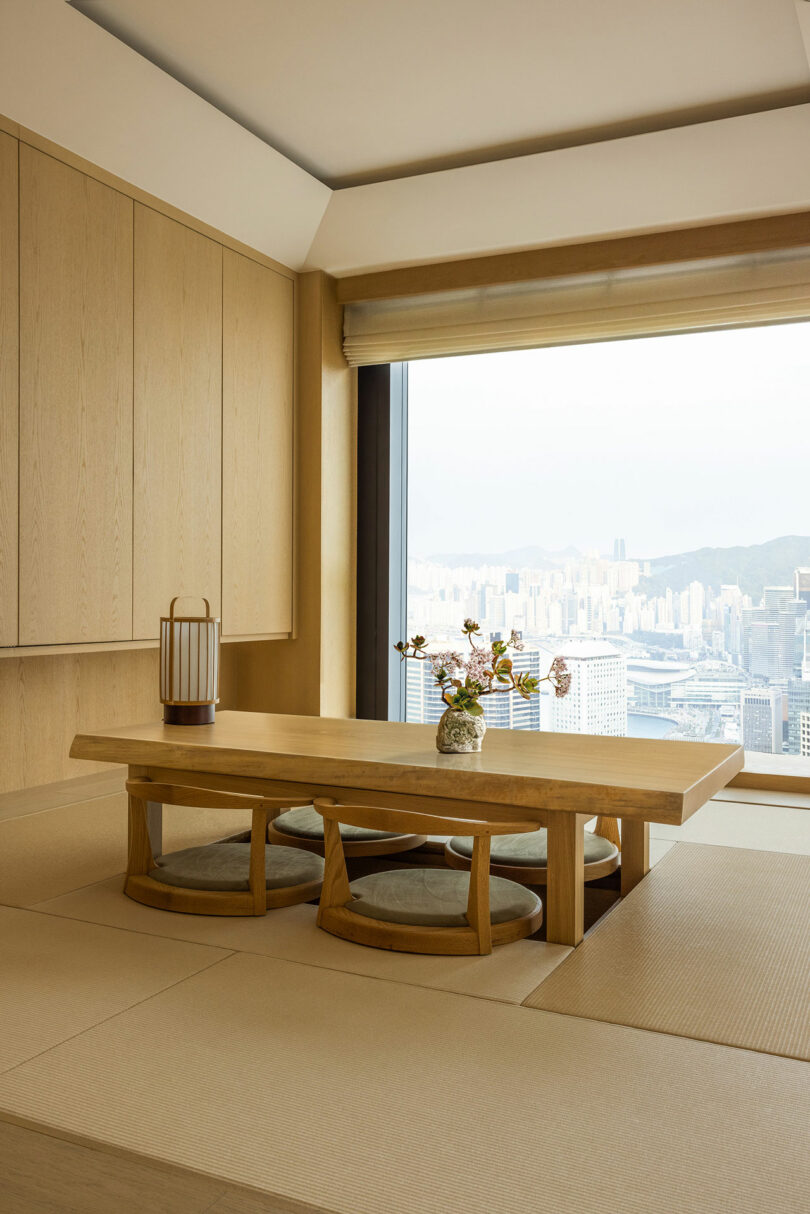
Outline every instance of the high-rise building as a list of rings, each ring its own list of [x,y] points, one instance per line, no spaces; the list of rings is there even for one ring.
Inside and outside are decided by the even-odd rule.
[[[804,757],[810,757],[810,712],[802,712],[800,716],[800,755]]]
[[[801,665],[803,637],[807,608],[803,600],[792,599],[793,590],[789,587],[765,587],[762,606],[755,608],[744,608],[742,612],[743,652],[743,664],[752,676],[785,686],[788,680],[797,673]]]
[[[554,651],[564,658],[572,676],[570,691],[566,697],[551,699],[551,727],[553,731],[625,736],[627,728],[627,695],[625,659],[613,645],[606,641],[566,641]]]
[[[626,561],[626,542],[624,538],[618,538],[614,540],[613,553],[613,561]]]
[[[810,714],[810,678],[806,679],[791,679],[788,683],[788,749],[789,753],[796,755],[801,753],[801,724],[803,714]]]
[[[507,572],[505,576],[505,592],[518,594],[520,587],[520,581],[519,574],[515,572]]]
[[[810,568],[798,568],[794,570],[794,598],[803,600],[810,610]]]
[[[782,753],[783,694],[778,688],[750,688],[741,692],[741,741],[746,750],[771,753]]]

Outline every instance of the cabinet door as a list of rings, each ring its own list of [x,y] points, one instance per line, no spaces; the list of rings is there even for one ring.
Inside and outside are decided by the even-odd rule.
[[[0,647],[17,645],[18,570],[17,565],[18,533],[18,174],[18,143],[4,132],[0,136]]]
[[[20,644],[121,641],[132,637],[132,200],[23,143],[20,147],[20,622]]]
[[[139,640],[158,636],[160,615],[165,615],[174,595],[206,596],[214,612],[219,614],[221,579],[221,395],[222,251],[219,245],[179,223],[135,203],[135,344],[134,635]]]
[[[290,632],[292,627],[293,420],[293,281],[229,249],[223,250],[223,632],[231,636]]]

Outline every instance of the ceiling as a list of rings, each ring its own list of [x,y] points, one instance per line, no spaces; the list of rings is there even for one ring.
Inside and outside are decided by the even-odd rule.
[[[339,0],[74,0],[72,5],[326,184],[339,187],[514,156],[810,101],[810,68],[793,0],[503,0]]]

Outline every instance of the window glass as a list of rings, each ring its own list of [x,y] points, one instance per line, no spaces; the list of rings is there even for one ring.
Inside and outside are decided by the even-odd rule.
[[[513,693],[482,699],[489,726],[745,743],[747,750],[810,755],[810,660],[806,631],[810,598],[810,323],[801,323],[412,362],[409,367],[407,634],[422,634],[439,650],[463,650],[462,622],[473,617],[485,642],[518,631],[525,648],[512,653],[516,670],[544,676],[556,654],[563,656],[572,675],[570,694],[556,698],[549,684],[527,702]],[[428,662],[407,662],[407,720],[435,722],[444,708]]]

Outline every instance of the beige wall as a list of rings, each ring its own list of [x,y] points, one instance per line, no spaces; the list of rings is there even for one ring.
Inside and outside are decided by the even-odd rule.
[[[332,280],[318,271],[299,278],[297,322],[297,374],[295,640],[283,642],[261,642],[239,646],[235,674],[239,707],[254,711],[277,711],[308,715],[349,716],[354,715],[355,613],[356,556],[356,372],[347,367],[341,350],[342,320]]]

